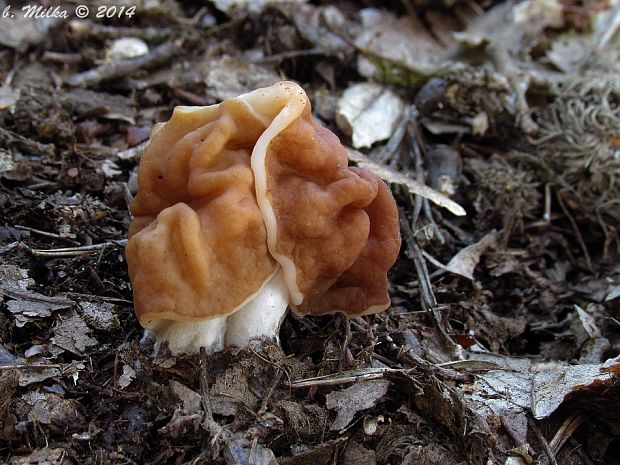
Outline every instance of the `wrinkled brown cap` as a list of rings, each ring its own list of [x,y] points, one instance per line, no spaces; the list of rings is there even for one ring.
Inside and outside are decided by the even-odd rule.
[[[349,167],[346,152],[336,137],[312,117],[308,99],[300,86],[290,82],[281,82],[210,107],[178,107],[169,121],[156,129],[140,163],[138,193],[131,207],[134,216],[126,251],[137,315],[143,323],[156,319],[192,320],[212,318],[231,314],[255,295],[268,280],[278,265],[282,267],[294,310],[300,314],[343,312],[349,314],[371,313],[385,309],[389,304],[386,273],[397,257],[400,245],[396,205],[386,185],[371,172]]]

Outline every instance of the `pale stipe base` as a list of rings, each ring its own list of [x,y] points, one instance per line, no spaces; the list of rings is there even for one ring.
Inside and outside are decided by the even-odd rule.
[[[202,321],[185,322],[168,320],[156,320],[151,322],[143,338],[143,342],[150,336],[155,336],[155,349],[156,353],[162,344],[166,342],[172,354],[187,353],[198,353],[203,346],[207,352],[216,352],[221,350],[226,346],[246,347],[254,339],[269,339],[277,341],[279,328],[286,313],[289,301],[289,294],[283,276],[282,270],[278,266],[278,270],[254,297],[232,315],[228,317],[223,317]]]
[[[155,336],[155,352],[158,352],[161,345],[167,341],[169,349],[172,354],[187,353],[194,353],[199,352],[200,347],[204,347],[209,352],[216,352],[222,350],[224,346],[224,337],[226,326],[226,317],[221,317],[208,320],[191,322],[186,322],[167,320],[157,320],[152,322],[150,326],[145,332]]]
[[[225,339],[225,346],[246,347],[252,339],[266,338],[278,341],[278,332],[285,315],[289,302],[289,293],[283,277],[283,273],[280,266],[278,270],[271,279],[253,299],[228,318]]]

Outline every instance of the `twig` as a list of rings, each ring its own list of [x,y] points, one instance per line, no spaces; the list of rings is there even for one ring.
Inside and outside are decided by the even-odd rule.
[[[395,129],[387,143],[369,155],[371,158],[380,163],[384,163],[394,156],[394,154],[403,141],[409,120],[411,116],[411,107],[407,107],[403,111]]]
[[[267,411],[267,405],[276,387],[280,382],[282,375],[284,371],[281,369],[277,369],[277,372],[271,385],[267,393],[263,398],[259,409],[256,414],[260,415]]]
[[[61,369],[61,365],[57,364],[37,364],[33,365],[27,364],[16,364],[14,365],[0,365],[0,370],[9,370],[13,369],[17,370],[40,369]]]
[[[124,247],[127,242],[126,238],[125,240],[110,241],[108,242],[86,246],[51,249],[29,249],[30,253],[35,256],[41,257],[56,258],[79,256],[86,255],[99,252],[108,247]]]
[[[121,183],[123,197],[128,208],[129,207],[130,207],[133,201],[133,195],[127,183],[123,182],[124,183]]]
[[[137,57],[128,59],[108,61],[97,67],[91,70],[69,76],[66,82],[71,86],[86,86],[96,84],[106,80],[122,77],[130,74],[140,69],[154,66],[165,62],[171,59],[181,51],[183,40],[176,41],[168,42],[156,47],[147,54]]]
[[[78,53],[65,53],[50,51],[45,51],[42,56],[42,60],[48,62],[60,63],[67,64],[76,64],[80,63],[83,59],[82,55]]]
[[[401,218],[400,222],[401,230],[408,248],[410,252],[413,256],[414,264],[418,278],[420,288],[422,308],[430,315],[435,327],[444,343],[458,358],[462,358],[460,346],[454,342],[443,327],[443,318],[439,311],[438,304],[433,292],[427,267],[420,248],[415,240],[414,236],[409,224],[405,219],[401,211]]]
[[[72,292],[64,292],[63,295],[70,297],[80,297],[87,300],[100,301],[114,303],[133,304],[133,302],[129,300],[120,298],[111,297],[103,296],[88,294]]]
[[[17,229],[27,231],[47,237],[56,239],[63,240],[70,242],[78,246],[80,243],[68,237],[55,233],[53,233],[25,226],[18,225],[13,226]]]
[[[319,48],[313,48],[309,49],[292,50],[271,55],[254,60],[251,61],[252,63],[257,64],[275,64],[287,59],[308,56],[313,56],[317,55],[322,56],[328,56],[335,55],[336,53],[325,49]]]
[[[382,378],[385,373],[394,372],[408,373],[411,369],[377,368],[368,368],[355,371],[351,371],[308,378],[291,382],[290,385],[291,388],[300,388],[324,386],[331,386],[341,384],[372,380]]]
[[[201,346],[200,351],[200,385],[204,415],[204,419],[205,427],[212,437],[211,441],[212,449],[212,457],[219,455],[219,451],[218,438],[226,442],[226,436],[222,427],[214,421],[209,391],[209,387],[207,371],[208,363],[207,354],[205,348]]]

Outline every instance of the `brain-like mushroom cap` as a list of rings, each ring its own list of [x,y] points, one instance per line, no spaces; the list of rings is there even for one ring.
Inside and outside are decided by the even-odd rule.
[[[298,84],[282,82],[209,107],[177,107],[169,121],[153,131],[152,139],[140,162],[138,193],[131,207],[134,216],[126,251],[130,277],[133,284],[136,313],[143,324],[160,319],[187,320],[207,319],[231,314],[252,298],[280,266],[291,297],[291,307],[299,314],[343,312],[349,314],[362,314],[380,311],[389,305],[386,274],[398,255],[400,240],[396,205],[386,185],[371,172],[348,167],[347,154],[337,137],[312,117],[308,98]]]

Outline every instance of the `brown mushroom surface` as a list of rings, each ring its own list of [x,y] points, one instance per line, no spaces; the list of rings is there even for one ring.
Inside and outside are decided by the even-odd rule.
[[[263,336],[274,337],[288,302],[298,314],[320,314],[338,312],[357,315],[381,311],[389,305],[387,273],[398,255],[400,244],[397,208],[387,186],[371,172],[349,167],[347,154],[337,137],[313,118],[307,96],[296,83],[282,82],[209,107],[177,107],[168,122],[155,128],[150,143],[141,160],[139,170],[138,193],[130,209],[134,215],[126,252],[137,314],[142,324],[179,351],[197,350],[196,344],[206,342],[173,341],[186,336],[184,328],[193,322],[220,319],[239,311],[248,314],[250,331],[244,334],[245,317],[238,315],[229,321],[225,339],[208,342],[215,351],[225,342],[244,345],[250,338]],[[177,325],[171,334],[169,325]],[[268,322],[255,322],[264,317]]]

